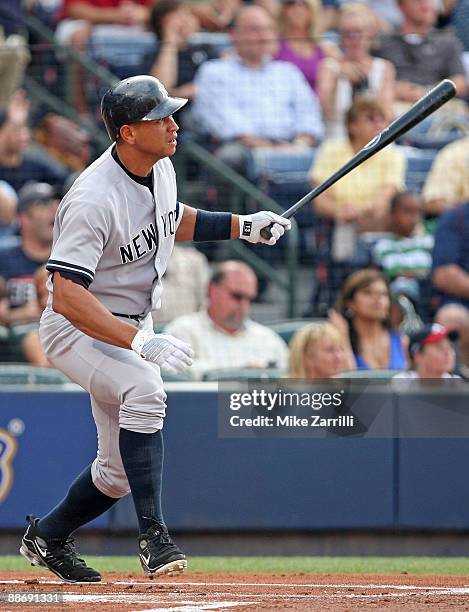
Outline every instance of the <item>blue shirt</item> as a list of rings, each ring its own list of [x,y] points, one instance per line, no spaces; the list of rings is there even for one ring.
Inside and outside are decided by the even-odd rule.
[[[194,121],[199,123],[203,130],[219,140],[231,140],[246,135],[273,140],[291,141],[300,133],[312,135],[317,141],[323,137],[323,124],[318,99],[297,67],[286,62],[266,58],[261,67],[252,68],[244,64],[238,56],[208,61],[201,66],[195,77],[196,94],[193,105]]]
[[[392,369],[407,369],[407,363],[402,344],[401,337],[398,333],[389,331],[390,343],[390,359],[387,368]],[[360,354],[355,353],[355,357],[358,369],[370,369],[370,366],[365,362]]]
[[[0,249],[0,276],[6,280],[8,298],[11,308],[20,307],[37,298],[35,283],[33,276],[37,269],[46,262],[35,261],[30,258],[23,252],[19,237],[10,237],[4,240],[4,244]]]
[[[433,258],[432,269],[447,265],[457,265],[469,274],[469,202],[445,211],[439,218],[435,235],[435,243],[433,251]],[[448,303],[460,303],[469,309],[469,300],[455,296],[449,296],[440,292],[442,299],[442,305]]]

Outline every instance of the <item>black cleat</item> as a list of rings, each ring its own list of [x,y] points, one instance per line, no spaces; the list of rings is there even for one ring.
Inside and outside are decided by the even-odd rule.
[[[167,528],[155,522],[155,525],[149,528],[147,532],[139,536],[139,554],[140,560],[145,576],[152,578],[154,576],[166,574],[181,574],[187,567],[187,561],[185,556],[179,548],[173,542],[167,530]]]
[[[32,565],[45,567],[53,572],[62,580],[69,583],[84,582],[97,582],[101,581],[101,575],[95,570],[87,566],[84,560],[79,558],[75,550],[74,541],[72,537],[65,539],[50,539],[46,540],[38,535],[36,526],[39,519],[33,516],[26,516],[29,525],[22,539],[20,550],[21,555],[31,562]]]

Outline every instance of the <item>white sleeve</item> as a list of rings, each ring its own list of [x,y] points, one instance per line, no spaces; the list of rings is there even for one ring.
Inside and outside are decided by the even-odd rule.
[[[54,232],[54,242],[49,260],[46,267],[50,271],[66,271],[82,276],[90,282],[93,281],[96,268],[101,257],[109,234],[109,223],[104,210],[93,203],[68,202],[62,205],[58,210]]]

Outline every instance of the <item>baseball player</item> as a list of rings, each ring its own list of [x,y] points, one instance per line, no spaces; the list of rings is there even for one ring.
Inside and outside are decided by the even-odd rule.
[[[187,99],[170,97],[163,86],[155,77],[137,76],[120,81],[103,96],[101,110],[112,145],[78,177],[60,204],[55,221],[53,247],[47,266],[49,299],[40,322],[41,345],[50,363],[88,391],[98,434],[97,457],[74,481],[64,499],[44,517],[27,516],[29,523],[19,551],[33,564],[46,567],[66,582],[98,582],[101,575],[78,557],[71,534],[78,528],[105,512],[119,499],[131,492],[139,523],[138,549],[145,576],[182,572],[187,566],[186,557],[170,537],[163,518],[161,499],[163,456],[162,430],[166,404],[160,369],[175,375],[191,365],[193,353],[189,345],[169,335],[153,333],[151,310],[159,307],[164,275],[175,240],[207,241],[241,238],[253,243],[274,244],[290,227],[290,221],[271,212],[240,216],[225,212],[208,212],[177,202],[175,171],[169,158],[176,152],[178,127],[172,115],[187,103]],[[268,242],[260,236],[260,229],[271,225],[272,236]]]

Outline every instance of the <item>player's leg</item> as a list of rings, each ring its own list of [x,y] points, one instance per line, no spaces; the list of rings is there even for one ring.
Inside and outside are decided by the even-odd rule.
[[[184,555],[171,540],[164,524],[161,508],[161,489],[163,458],[163,447],[161,430],[165,413],[165,395],[158,369],[131,351],[112,346],[89,338],[52,313],[42,323],[42,344],[52,364],[89,391],[93,398],[93,408],[100,441],[106,437],[109,441],[106,449],[101,443],[92,468],[93,483],[103,494],[117,498],[128,492],[130,484],[139,522],[140,534],[139,542],[142,564],[147,574],[181,571],[186,564]],[[114,423],[108,430],[101,424],[96,412],[97,404],[105,412],[106,406],[120,406],[118,421],[111,419],[102,423]]]

